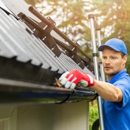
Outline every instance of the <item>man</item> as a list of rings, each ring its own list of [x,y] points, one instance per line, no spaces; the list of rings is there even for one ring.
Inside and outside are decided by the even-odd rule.
[[[93,79],[92,75],[87,74],[83,74],[83,73],[77,70],[70,70],[70,71],[63,74],[60,78],[61,84],[66,88],[74,89],[76,85],[80,82],[84,86],[88,87],[93,90],[97,92],[104,100],[103,104],[103,108],[104,124],[105,130],[130,130],[130,78],[126,71],[125,66],[127,59],[127,49],[123,41],[115,38],[109,40],[103,45],[101,45],[97,50],[102,51],[102,61],[107,80],[107,82],[100,81]]]

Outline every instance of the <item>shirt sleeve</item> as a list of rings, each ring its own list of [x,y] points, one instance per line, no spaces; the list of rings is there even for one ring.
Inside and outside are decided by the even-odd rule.
[[[121,90],[123,95],[122,103],[120,106],[120,104],[116,102],[115,104],[114,102],[115,107],[119,110],[123,109],[123,107],[125,107],[128,103],[130,100],[130,83],[126,80],[123,80],[119,81],[113,84],[113,85],[117,87]]]

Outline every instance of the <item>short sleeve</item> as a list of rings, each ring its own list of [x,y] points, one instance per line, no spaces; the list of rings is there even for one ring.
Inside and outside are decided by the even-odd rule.
[[[115,107],[119,110],[120,110],[127,105],[130,100],[130,83],[126,80],[121,80],[119,81],[115,83],[114,82],[114,86],[119,87],[117,88],[121,89],[123,95],[122,104],[123,105],[119,105],[119,103],[114,103]]]

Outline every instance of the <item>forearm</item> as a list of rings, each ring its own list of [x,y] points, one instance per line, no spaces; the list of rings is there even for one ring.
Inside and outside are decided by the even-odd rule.
[[[88,86],[95,91],[104,99],[110,101],[117,102],[121,102],[122,98],[122,93],[120,89],[116,87],[111,84],[108,84],[108,83],[96,80],[94,80],[92,76],[88,74],[84,74],[81,72],[77,70],[73,69],[68,72],[66,72],[59,78],[61,85],[65,87],[65,88],[74,89],[79,82],[84,86]]]
[[[122,98],[122,93],[120,89],[116,87],[111,84],[104,82],[96,80],[95,81],[94,87],[93,85],[91,88],[92,89],[98,93],[102,98],[108,101],[119,102],[121,102]]]

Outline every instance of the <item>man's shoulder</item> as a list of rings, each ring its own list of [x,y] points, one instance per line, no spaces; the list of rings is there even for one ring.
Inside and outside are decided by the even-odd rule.
[[[130,77],[128,76],[122,76],[117,80],[115,81],[114,85],[117,86],[121,86],[130,88]]]

